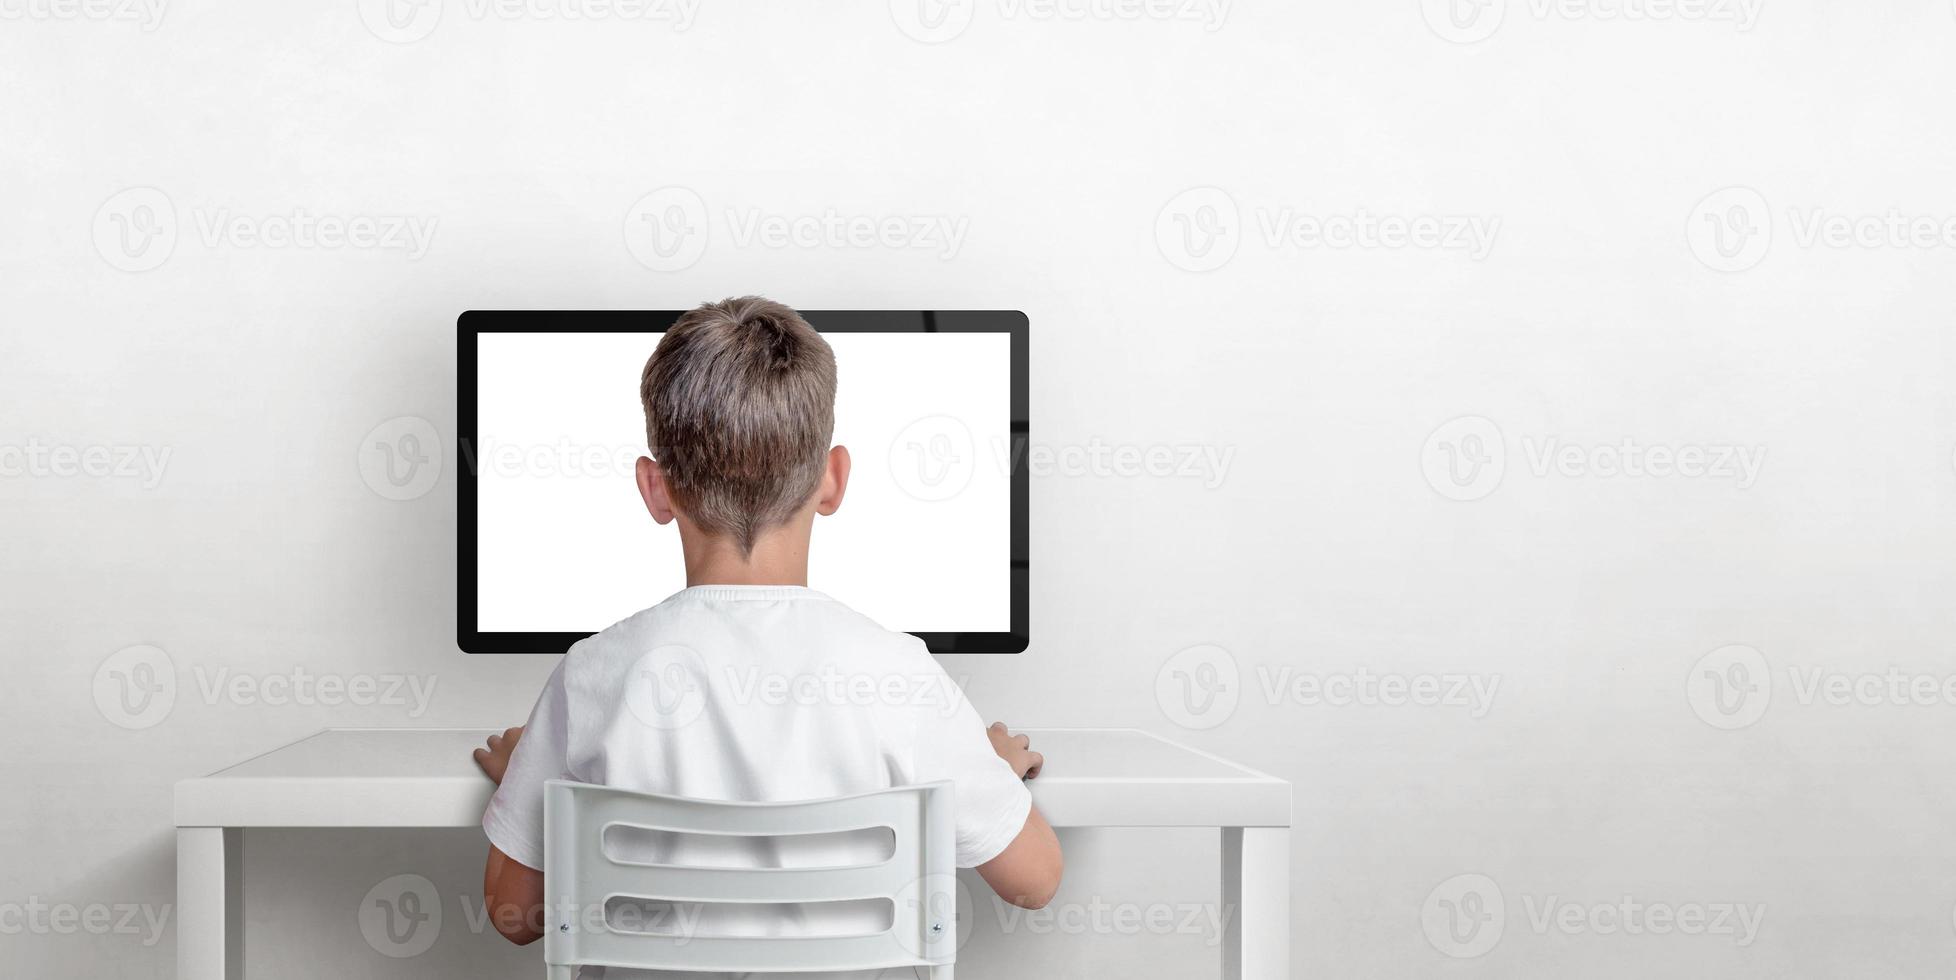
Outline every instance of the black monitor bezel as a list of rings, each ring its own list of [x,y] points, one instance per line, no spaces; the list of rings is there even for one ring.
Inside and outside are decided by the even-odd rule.
[[[663,332],[685,311],[559,311],[470,310],[457,319],[457,550],[457,643],[468,654],[560,654],[591,632],[485,632],[478,630],[476,463],[477,337],[486,332]],[[1009,335],[1011,446],[1008,454],[1011,504],[1010,589],[1010,630],[1003,632],[914,632],[933,653],[1021,653],[1029,645],[1029,482],[1023,454],[1029,433],[1028,320],[1020,311],[891,311],[799,311],[822,333],[1003,333]]]

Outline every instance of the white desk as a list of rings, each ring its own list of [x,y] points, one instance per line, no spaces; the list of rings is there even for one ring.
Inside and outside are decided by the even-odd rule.
[[[493,786],[475,767],[470,755],[489,731],[433,729],[330,729],[210,775],[177,783],[175,801],[178,850],[177,920],[180,980],[239,980],[242,976],[242,831],[248,828],[338,828],[477,827]],[[1223,904],[1234,909],[1224,937],[1222,975],[1229,980],[1276,980],[1288,974],[1290,787],[1286,782],[1138,730],[1036,729],[1028,733],[1049,762],[1031,785],[1036,803],[1054,827],[1217,827],[1221,832]]]

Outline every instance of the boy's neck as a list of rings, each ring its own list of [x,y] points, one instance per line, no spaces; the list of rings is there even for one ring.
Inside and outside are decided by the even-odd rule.
[[[770,529],[756,540],[750,553],[743,554],[737,541],[728,536],[704,533],[682,518],[680,528],[688,587],[711,585],[770,585],[806,587],[809,544],[812,520],[792,521],[788,525]]]

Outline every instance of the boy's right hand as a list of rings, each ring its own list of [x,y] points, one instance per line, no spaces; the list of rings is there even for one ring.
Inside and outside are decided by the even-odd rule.
[[[1011,735],[1003,722],[995,722],[986,730],[994,750],[1022,780],[1035,779],[1043,767],[1043,755],[1029,749],[1029,738],[1025,735]]]

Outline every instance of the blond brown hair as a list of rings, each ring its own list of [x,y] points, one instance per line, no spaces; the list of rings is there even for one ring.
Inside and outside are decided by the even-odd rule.
[[[709,532],[731,535],[748,554],[761,532],[788,519],[812,498],[822,480],[832,433],[836,373],[832,349],[794,309],[755,295],[704,304],[682,315],[666,333],[644,367],[640,388],[652,456],[658,461],[670,496],[694,523]]]

